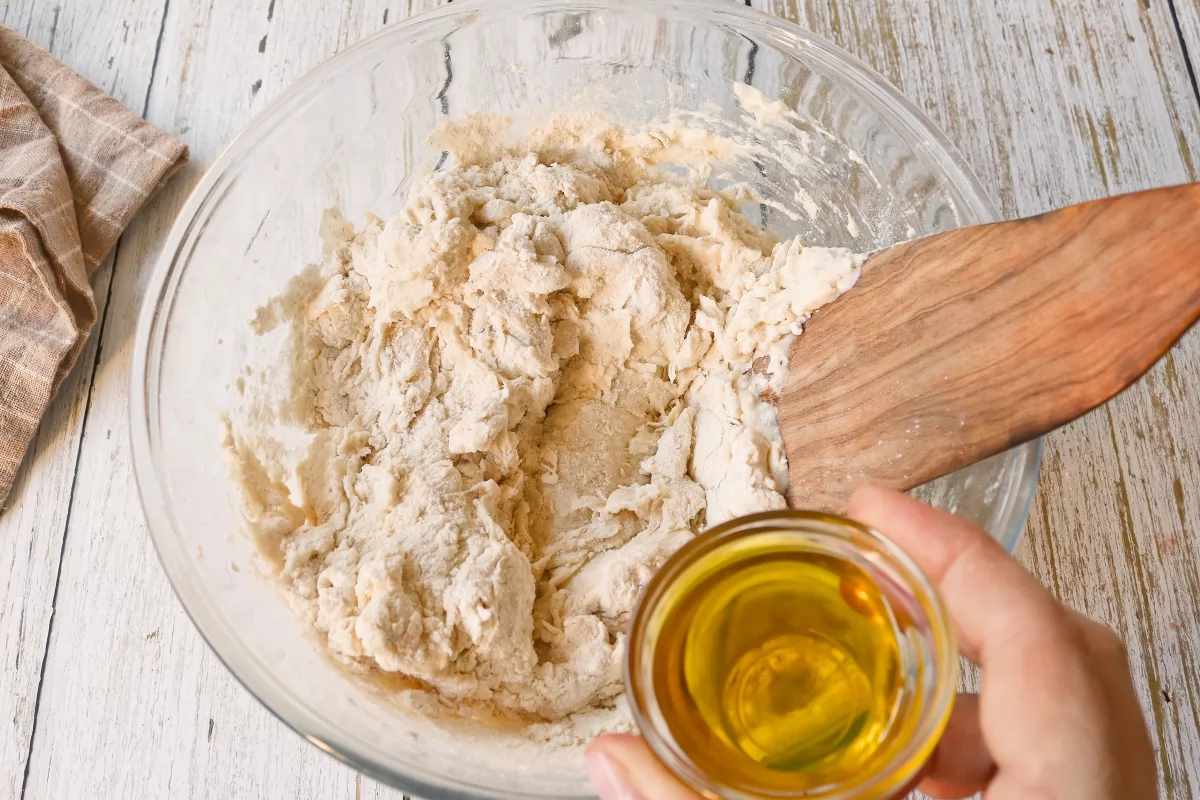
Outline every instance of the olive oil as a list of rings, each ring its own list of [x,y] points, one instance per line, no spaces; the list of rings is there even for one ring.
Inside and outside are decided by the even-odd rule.
[[[872,763],[892,731],[903,688],[898,627],[894,612],[876,584],[852,561],[822,553],[782,549],[751,554],[734,552],[692,578],[681,574],[657,634],[654,689],[665,725],[690,762],[702,765],[716,783],[737,789],[794,793],[844,783],[880,766]]]
[[[933,584],[914,561],[879,533],[850,520],[819,512],[780,510],[729,520],[694,538],[668,559],[648,583],[629,630],[625,681],[632,714],[654,754],[676,776],[705,796],[757,800],[895,800],[913,787],[945,728],[955,697],[958,658],[948,614]]]

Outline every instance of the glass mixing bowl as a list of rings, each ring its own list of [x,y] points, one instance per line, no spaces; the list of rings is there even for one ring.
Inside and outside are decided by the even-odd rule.
[[[635,124],[705,107],[724,133],[736,136],[755,127],[735,100],[734,83],[744,81],[795,110],[802,122],[772,128],[772,136],[818,140],[822,158],[791,166],[764,157],[734,176],[754,184],[765,203],[746,209],[756,221],[787,236],[805,232],[816,243],[870,250],[907,237],[995,219],[994,209],[946,138],[887,82],[845,52],[796,27],[725,0],[499,0],[457,3],[378,33],[319,67],[276,100],[216,161],[180,213],[150,284],[137,331],[131,394],[134,463],[146,516],[165,570],[198,629],[235,676],[274,713],[310,741],[366,773],[426,798],[590,797],[578,748],[551,755],[522,748],[520,736],[441,727],[396,709],[327,661],[268,581],[254,572],[251,542],[241,534],[222,449],[220,415],[233,403],[231,387],[247,363],[259,367],[280,359],[280,339],[254,336],[248,324],[259,307],[320,253],[318,226],[324,208],[339,206],[358,223],[367,211],[386,217],[400,208],[413,175],[439,157],[424,144],[441,119],[479,110],[525,116],[556,107],[596,107],[615,121]],[[1011,549],[1019,537],[1036,480],[1039,446],[1032,442],[922,489],[924,497],[977,521]],[[798,206],[797,190],[805,190],[818,208],[814,218],[779,211]]]

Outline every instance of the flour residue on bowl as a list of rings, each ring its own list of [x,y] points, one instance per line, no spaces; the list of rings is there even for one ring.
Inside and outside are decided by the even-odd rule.
[[[733,156],[738,145],[681,124],[627,132],[596,117],[559,118],[512,141],[497,119],[477,116],[445,128],[436,140],[451,153],[444,166],[416,181],[404,211],[388,221],[370,217],[360,229],[334,212],[325,218],[325,263],[307,268],[255,321],[260,330],[287,325],[290,344],[283,397],[246,397],[254,413],[231,412],[226,439],[248,529],[290,605],[337,660],[360,673],[411,678],[424,688],[424,709],[517,719],[535,739],[568,745],[629,723],[621,702],[624,631],[643,585],[668,556],[702,529],[732,517],[784,506],[786,462],[769,397],[783,385],[788,347],[808,315],[852,286],[864,259],[847,251],[778,240],[739,213],[746,189],[712,190],[705,179],[712,161]],[[299,453],[275,433],[281,424],[303,432]]]

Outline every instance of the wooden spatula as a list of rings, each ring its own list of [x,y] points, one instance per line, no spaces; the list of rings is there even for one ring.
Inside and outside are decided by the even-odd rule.
[[[813,316],[791,350],[789,379],[778,405],[778,419],[789,458],[789,503],[794,507],[842,511],[852,489],[869,482],[906,490],[1045,433],[1097,407],[1139,379],[1200,316],[1200,183],[1089,202],[1025,220],[963,228],[900,244],[871,255],[855,288]]]

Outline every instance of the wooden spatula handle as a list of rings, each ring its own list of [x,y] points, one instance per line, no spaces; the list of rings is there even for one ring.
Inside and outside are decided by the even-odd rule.
[[[1200,183],[1090,202],[1025,220],[955,230],[899,245],[869,258],[858,285],[842,299],[816,314],[791,349],[789,381],[779,403],[779,424],[789,451],[790,499],[793,506],[841,510],[851,491],[865,481],[907,489],[1050,431],[1101,404],[1138,379],[1200,317]]]

